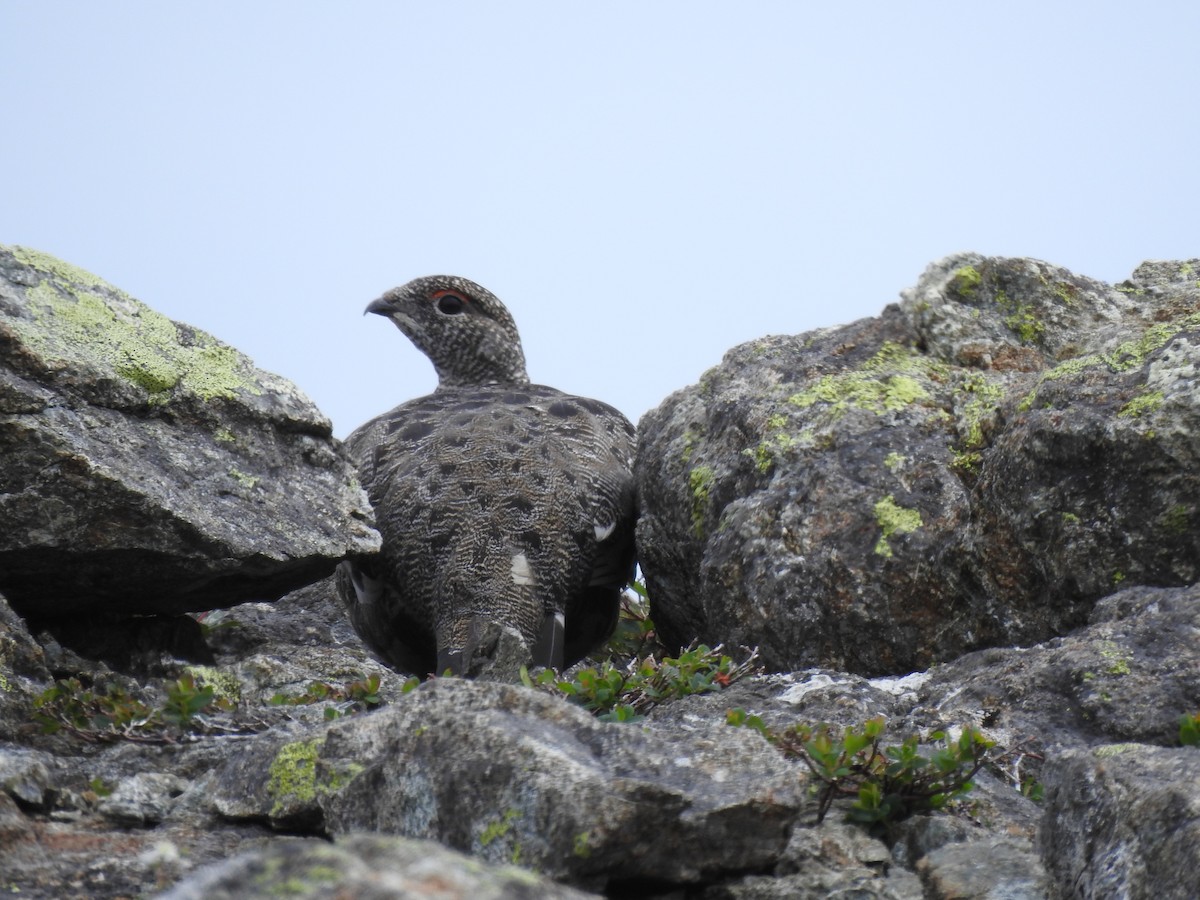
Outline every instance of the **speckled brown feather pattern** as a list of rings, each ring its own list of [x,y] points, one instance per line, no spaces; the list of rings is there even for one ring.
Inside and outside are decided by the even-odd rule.
[[[437,277],[415,281],[386,295],[368,309],[389,316],[429,355],[440,375],[435,393],[406,403],[360,427],[346,441],[375,510],[383,541],[381,557],[339,573],[340,592],[358,632],[379,655],[398,668],[424,675],[445,662],[469,672],[480,629],[490,621],[515,628],[533,651],[556,612],[565,616],[565,644],[543,662],[569,664],[607,637],[615,623],[620,592],[632,574],[635,504],[632,471],[634,428],[618,411],[603,403],[527,382],[516,328],[504,307],[489,293],[465,279]],[[439,311],[439,291],[478,305],[447,314]],[[355,590],[352,576],[372,582],[375,590]]]

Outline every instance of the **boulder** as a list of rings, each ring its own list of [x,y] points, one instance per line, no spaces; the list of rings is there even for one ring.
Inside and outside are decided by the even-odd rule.
[[[1119,897],[1134,900],[1195,897],[1200,861],[1200,747],[1167,748],[1133,744],[1117,744],[1064,753],[1048,765],[1044,775],[1047,786],[1047,810],[1037,837],[1043,861],[1054,877],[1061,897]]]
[[[491,862],[520,862],[554,878],[594,889],[650,881],[685,884],[718,878],[724,873],[767,869],[779,859],[802,803],[803,770],[786,760],[754,731],[729,729],[722,721],[685,733],[600,722],[577,706],[520,686],[441,679],[423,685],[394,707],[305,735],[268,733],[233,755],[204,790],[218,812],[227,819],[265,821],[284,830],[334,834],[368,831],[431,839]]]
[[[228,900],[260,896],[280,891],[298,900],[339,897],[412,899],[467,898],[474,900],[582,900],[596,895],[578,891],[517,867],[485,864],[431,841],[359,834],[339,839],[332,844],[317,840],[291,840],[246,853],[199,871],[160,896],[160,900]]]
[[[0,456],[0,588],[18,613],[41,620],[100,613],[114,616],[206,610],[252,600],[271,600],[328,574],[345,555],[374,552],[379,546],[368,503],[332,436],[330,423],[293,384],[255,368],[248,358],[200,330],[169,319],[89,273],[41,253],[17,247],[0,247]]]
[[[673,648],[693,640],[759,647],[763,661],[775,671],[818,666],[870,675],[910,672],[982,647],[1035,644],[1084,623],[1097,599],[1130,584],[1183,585],[1200,578],[1200,399],[1194,377],[1200,358],[1200,262],[1143,264],[1122,286],[1110,286],[1037,261],[962,254],[932,265],[913,288],[878,317],[792,337],[769,337],[733,348],[719,365],[641,419],[636,470],[642,514],[638,527],[639,557],[660,635]]]

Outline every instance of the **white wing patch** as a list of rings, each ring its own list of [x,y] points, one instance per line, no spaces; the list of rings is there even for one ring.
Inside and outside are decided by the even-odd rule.
[[[534,581],[534,577],[527,558],[523,552],[518,552],[512,556],[511,572],[511,576],[515,584],[523,586],[533,585]]]

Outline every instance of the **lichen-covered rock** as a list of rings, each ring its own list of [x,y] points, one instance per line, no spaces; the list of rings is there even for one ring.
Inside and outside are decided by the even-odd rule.
[[[912,671],[976,648],[1037,642],[1083,623],[1095,601],[1123,584],[1188,584],[1200,575],[1200,395],[1194,388],[1200,345],[1200,288],[1191,263],[1147,264],[1116,289],[1034,260],[985,258],[968,253],[931,266],[914,289],[876,318],[793,337],[770,337],[735,348],[695,386],[676,393],[640,421],[636,473],[640,491],[639,554],[659,632],[671,646],[694,640],[758,646],[767,665],[781,671],[817,665],[871,675]]]
[[[341,834],[364,830],[432,839],[493,862],[518,861],[550,876],[591,888],[646,879],[690,884],[726,873],[767,868],[780,856],[802,801],[803,769],[785,760],[756,733],[711,723],[684,734],[602,723],[577,707],[527,688],[443,679],[421,687],[396,706],[304,736],[267,735],[233,755],[209,791],[218,812],[229,818],[265,820],[285,829]]]
[[[1139,900],[1195,897],[1200,861],[1200,747],[1166,748],[1134,744],[1121,744],[1065,753],[1048,762],[1044,776],[1047,787],[1047,809],[1038,837],[1042,858],[1062,897],[1117,897]]]
[[[1085,746],[1091,742],[1135,741],[1168,745],[1177,740],[1179,715],[1200,708],[1200,650],[1195,639],[1200,630],[1200,585],[1184,588],[1133,587],[1103,598],[1092,612],[1090,625],[1033,648],[999,648],[975,652],[931,671],[920,688],[920,704],[937,709],[940,716],[978,724],[985,723],[1006,745],[1015,746],[1025,739],[1037,742],[1028,747],[1036,753]]]
[[[396,837],[358,834],[339,839],[332,844],[315,840],[292,840],[247,853],[197,872],[161,896],[160,900],[233,900],[284,892],[297,900],[340,897],[416,900],[580,900],[597,896],[572,889],[517,867],[485,864],[433,842]]]
[[[326,575],[347,553],[370,553],[379,547],[369,507],[331,436],[330,423],[293,384],[258,369],[241,353],[194,328],[171,320],[81,269],[25,248],[0,248],[0,535],[0,583],[15,611],[42,619],[85,613],[174,613],[228,606],[251,599],[271,599]]]

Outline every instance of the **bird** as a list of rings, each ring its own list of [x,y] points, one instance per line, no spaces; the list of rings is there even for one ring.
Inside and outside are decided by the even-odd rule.
[[[414,279],[371,302],[364,312],[388,318],[432,363],[439,380],[432,394],[410,400],[358,427],[343,443],[373,507],[383,544],[378,556],[343,560],[336,571],[337,592],[357,633],[378,658],[399,671],[424,677],[430,674],[479,675],[497,652],[497,632],[517,633],[526,662],[562,670],[608,639],[618,618],[621,593],[634,576],[637,500],[632,472],[636,430],[624,415],[608,404],[530,382],[519,332],[508,308],[490,291],[465,277],[438,275]]]

